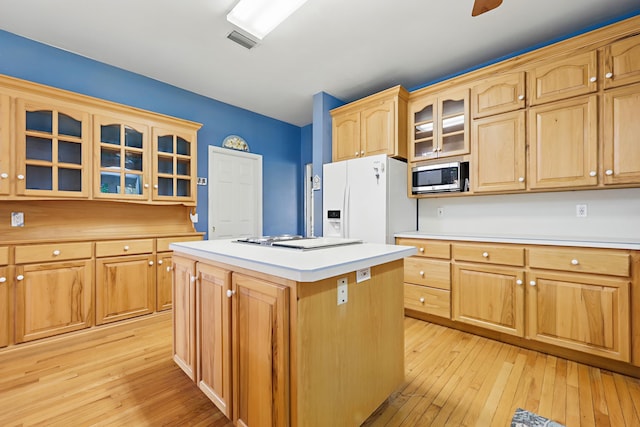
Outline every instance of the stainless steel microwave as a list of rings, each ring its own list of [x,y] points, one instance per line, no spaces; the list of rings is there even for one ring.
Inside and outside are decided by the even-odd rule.
[[[468,191],[469,181],[469,162],[451,162],[447,163],[412,167],[412,194],[418,194],[444,192]]]

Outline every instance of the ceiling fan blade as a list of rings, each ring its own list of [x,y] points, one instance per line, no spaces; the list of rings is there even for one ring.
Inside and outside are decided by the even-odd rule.
[[[502,4],[502,0],[475,0],[474,5],[472,12],[472,16],[477,16],[481,14],[496,8]]]

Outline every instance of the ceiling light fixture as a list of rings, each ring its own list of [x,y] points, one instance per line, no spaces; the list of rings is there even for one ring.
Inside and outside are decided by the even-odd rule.
[[[227,16],[227,20],[241,29],[258,38],[262,39],[278,25],[308,0],[240,0]]]

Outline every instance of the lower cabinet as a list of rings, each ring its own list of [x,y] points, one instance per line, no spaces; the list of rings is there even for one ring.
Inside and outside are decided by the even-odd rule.
[[[164,252],[162,253],[158,253],[156,257],[156,302],[155,307],[156,311],[161,311],[171,309],[172,305],[172,273],[171,264],[172,252]]]
[[[8,255],[8,248],[0,248],[0,347],[8,346],[10,339],[9,335],[10,331],[9,296],[9,269],[6,265],[8,262],[8,256],[2,256],[4,255]]]

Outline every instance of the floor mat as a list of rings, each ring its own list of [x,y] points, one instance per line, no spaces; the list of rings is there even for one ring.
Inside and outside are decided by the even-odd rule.
[[[517,408],[512,419],[511,427],[565,427],[563,425],[553,421],[529,411],[519,408]]]

